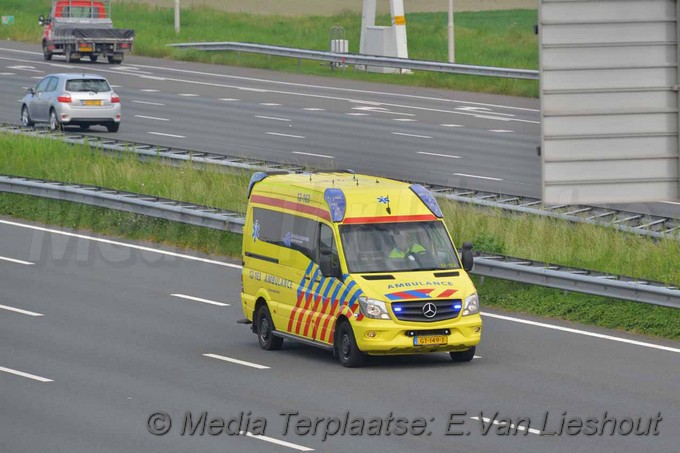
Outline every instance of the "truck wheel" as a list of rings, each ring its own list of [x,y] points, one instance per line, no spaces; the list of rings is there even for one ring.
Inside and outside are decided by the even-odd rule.
[[[52,59],[52,55],[53,55],[48,49],[47,43],[45,42],[42,43],[43,56],[45,61],[49,61]]]
[[[70,46],[65,49],[65,54],[66,62],[69,63],[78,63],[80,60],[80,58],[76,58],[72,56],[72,50],[70,47]]]
[[[351,327],[348,322],[344,321],[339,326],[335,345],[340,363],[346,367],[359,367],[363,365],[366,359],[366,355],[359,350]]]
[[[108,56],[108,60],[109,64],[121,64],[123,60],[123,56],[120,56],[120,59],[115,58],[117,57],[112,56]]]
[[[49,122],[49,127],[50,131],[55,132],[61,131],[63,130],[63,126],[59,121],[56,113],[54,109],[50,109]]]
[[[118,132],[120,125],[120,123],[112,122],[113,123],[108,123],[106,126],[108,131],[111,132]]]
[[[23,107],[22,105],[21,116],[21,125],[24,127],[30,127],[34,126],[34,122],[31,120],[30,115],[28,109],[26,105],[24,105]]]
[[[98,55],[89,55],[89,59],[92,63],[96,63],[98,59]]]
[[[450,352],[451,359],[455,362],[468,362],[472,360],[475,354],[476,347],[474,346],[465,351],[459,352]]]
[[[283,343],[283,338],[278,337],[273,334],[274,326],[270,313],[266,304],[260,306],[257,312],[256,321],[258,340],[260,347],[265,350],[276,350],[280,349]]]

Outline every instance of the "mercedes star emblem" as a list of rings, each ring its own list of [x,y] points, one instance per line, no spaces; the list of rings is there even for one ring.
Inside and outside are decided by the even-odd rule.
[[[434,303],[428,302],[423,306],[422,311],[424,316],[429,319],[433,318],[436,314],[437,313],[437,309]]]

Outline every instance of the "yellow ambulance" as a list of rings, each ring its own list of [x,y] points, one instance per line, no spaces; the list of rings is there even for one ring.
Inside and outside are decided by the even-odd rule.
[[[480,338],[482,325],[477,292],[467,273],[473,267],[471,245],[467,243],[460,258],[442,219],[442,212],[433,195],[421,185],[341,171],[294,174],[255,173],[251,178],[243,239],[242,304],[246,318],[242,323],[250,324],[264,350],[280,349],[285,338],[332,350],[345,367],[361,366],[367,355],[449,352],[455,362],[471,361]]]

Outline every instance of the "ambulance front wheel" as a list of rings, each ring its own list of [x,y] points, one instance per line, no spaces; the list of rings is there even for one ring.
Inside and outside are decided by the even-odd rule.
[[[256,321],[258,340],[260,347],[265,350],[276,350],[280,349],[283,343],[283,338],[275,336],[273,332],[274,330],[274,325],[270,313],[266,304],[262,304],[257,312]]]
[[[474,346],[465,351],[459,352],[450,352],[451,359],[455,362],[469,362],[474,358],[476,347]]]
[[[358,367],[364,364],[367,356],[359,350],[351,327],[348,322],[344,321],[339,325],[336,340],[337,353],[341,364],[346,367]]]

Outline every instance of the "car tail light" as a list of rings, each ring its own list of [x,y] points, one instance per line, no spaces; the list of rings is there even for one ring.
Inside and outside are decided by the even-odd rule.
[[[111,96],[111,102],[114,103],[120,103],[120,99],[119,96],[114,94],[114,95]]]
[[[61,103],[71,103],[72,101],[71,95],[67,93],[66,93],[57,97],[57,101]]]

